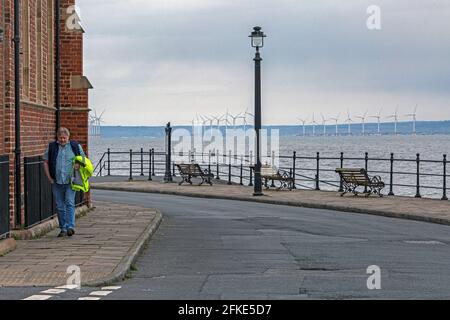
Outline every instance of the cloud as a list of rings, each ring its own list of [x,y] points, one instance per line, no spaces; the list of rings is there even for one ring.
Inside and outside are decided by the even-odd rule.
[[[268,36],[263,51],[263,96],[264,122],[269,123],[290,123],[297,117],[311,114],[313,110],[326,113],[346,112],[347,108],[356,113],[366,108],[373,109],[382,104],[386,111],[398,105],[406,110],[416,103],[425,104],[421,119],[450,119],[450,83],[450,3],[444,0],[421,1],[417,0],[378,0],[382,15],[382,31],[370,31],[366,28],[367,8],[374,1],[364,0],[351,0],[338,2],[331,0],[303,1],[292,0],[268,1],[165,0],[95,1],[79,0],[85,30],[85,72],[96,88],[90,93],[93,107],[106,108],[105,119],[111,124],[160,124],[169,120],[188,123],[196,113],[215,114],[224,113],[227,107],[236,111],[253,106],[253,53],[248,36],[253,25],[261,25]],[[124,104],[128,112],[123,114]]]

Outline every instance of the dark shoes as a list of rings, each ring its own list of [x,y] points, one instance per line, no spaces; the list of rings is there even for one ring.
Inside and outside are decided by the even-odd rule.
[[[58,234],[58,238],[64,237],[68,234],[66,232],[62,231]]]
[[[67,234],[69,237],[73,236],[75,234],[75,230],[71,229],[68,229]]]

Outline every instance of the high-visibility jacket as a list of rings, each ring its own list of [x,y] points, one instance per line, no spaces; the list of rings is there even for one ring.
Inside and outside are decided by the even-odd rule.
[[[89,179],[93,174],[94,169],[92,164],[90,160],[86,157],[81,156],[75,156],[72,162],[73,162],[71,177],[71,185],[72,189],[76,191],[80,191],[85,193],[89,191]],[[74,166],[76,162],[80,162],[80,169],[75,171]]]

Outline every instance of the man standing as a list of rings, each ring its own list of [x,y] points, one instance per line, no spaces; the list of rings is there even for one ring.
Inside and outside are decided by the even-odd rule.
[[[47,176],[52,185],[52,191],[55,198],[57,209],[59,224],[61,231],[58,237],[71,236],[75,235],[75,196],[76,192],[71,188],[71,178],[73,162],[74,157],[79,156],[85,157],[82,147],[78,142],[69,139],[71,134],[67,128],[62,127],[57,130],[57,141],[50,143],[44,155],[44,169]]]

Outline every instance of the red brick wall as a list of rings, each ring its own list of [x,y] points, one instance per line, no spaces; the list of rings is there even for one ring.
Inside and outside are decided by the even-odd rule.
[[[29,93],[26,97],[22,89],[21,104],[21,136],[22,188],[23,190],[23,157],[39,155],[43,154],[48,143],[53,140],[56,129],[56,120],[54,102],[48,94],[48,86],[52,86],[49,91],[54,92],[54,83],[48,79],[49,43],[47,28],[47,20],[48,0],[28,0],[30,16],[29,26],[30,40],[30,86]],[[88,117],[88,94],[86,89],[74,90],[70,88],[70,76],[83,74],[82,65],[83,54],[82,47],[82,33],[68,32],[65,28],[64,13],[68,5],[72,5],[75,1],[62,1],[61,16],[61,41],[61,78],[62,82],[61,91],[61,125],[68,127],[72,133],[72,138],[78,140],[83,144],[83,148],[87,151]],[[10,154],[10,191],[11,223],[12,227],[21,227],[15,225],[14,210],[15,205],[14,192],[15,109],[14,92],[14,44],[11,40],[14,33],[13,0],[0,1],[0,24],[4,16],[5,39],[0,45],[0,85],[2,89],[0,95],[0,154]],[[39,40],[37,39],[39,26],[41,22],[40,44],[42,49],[42,53],[37,51]],[[41,2],[41,20],[37,18],[36,9]],[[23,68],[24,58],[21,54],[21,64]],[[22,209],[22,223],[24,220],[24,214]],[[36,68],[40,67],[41,72]]]
[[[83,33],[78,30],[71,30],[67,29],[65,19],[62,19],[61,24],[61,125],[66,126],[71,132],[71,138],[81,143],[84,150],[88,152],[88,89],[75,89],[71,88],[71,76],[83,76]],[[62,9],[61,16],[65,17],[67,13],[67,8],[75,4],[75,0],[62,0]]]
[[[5,86],[4,79],[4,67],[5,61],[4,56],[4,52],[5,46],[4,48],[5,39],[0,44],[0,156],[6,153],[4,141],[5,138],[4,133],[5,128],[4,127],[5,118],[4,109],[4,84]],[[0,27],[4,30],[4,9],[1,3],[0,6]]]

